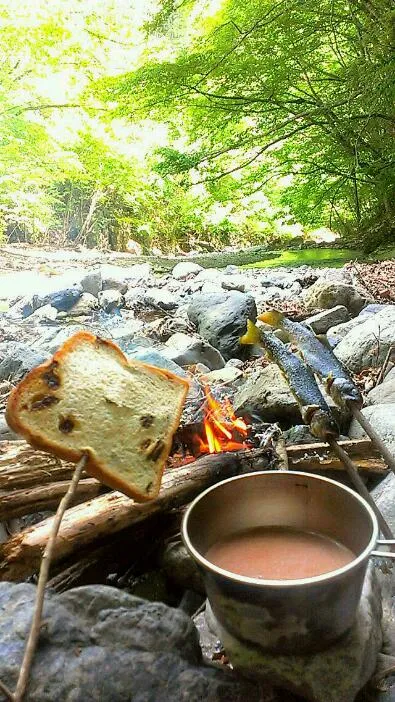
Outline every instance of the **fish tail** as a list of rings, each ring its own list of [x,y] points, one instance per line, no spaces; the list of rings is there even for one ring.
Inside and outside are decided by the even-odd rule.
[[[278,311],[274,310],[270,310],[265,312],[258,316],[258,319],[276,328],[280,327],[284,318],[284,314]]]
[[[256,344],[260,342],[260,334],[259,330],[253,322],[249,318],[247,321],[247,333],[240,337],[240,344],[247,345]]]

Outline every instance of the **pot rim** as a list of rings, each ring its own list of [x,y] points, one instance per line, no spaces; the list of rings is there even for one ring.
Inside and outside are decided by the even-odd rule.
[[[239,584],[252,585],[263,587],[286,588],[314,585],[333,581],[338,579],[355,569],[368,559],[371,552],[375,547],[379,533],[379,527],[377,519],[370,505],[359,495],[351,489],[334,480],[310,473],[298,471],[283,471],[273,470],[251,472],[226,479],[206,489],[191,502],[184,515],[181,526],[181,534],[184,545],[193,557],[206,571]],[[188,524],[190,516],[196,505],[210,493],[227,483],[233,482],[256,476],[272,475],[274,474],[284,476],[302,476],[332,484],[348,493],[354,499],[360,503],[370,517],[372,525],[372,535],[370,541],[361,554],[343,567],[314,577],[284,580],[256,578],[240,575],[224,569],[217,566],[204,557],[193,545],[188,532]]]

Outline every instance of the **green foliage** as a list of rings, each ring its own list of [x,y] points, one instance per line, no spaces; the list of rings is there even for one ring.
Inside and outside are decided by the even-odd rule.
[[[327,225],[349,242],[369,250],[395,239],[395,154],[394,11],[390,0],[279,0],[165,0],[88,3],[77,0],[37,0],[33,4],[26,0],[0,1],[0,237],[50,243],[69,243],[125,250],[130,239],[140,243],[145,253],[156,247],[164,251],[206,250],[247,244],[284,246],[294,235],[305,236],[307,230]]]
[[[309,228],[325,224],[352,240],[364,241],[367,248],[395,237],[394,105],[395,94],[394,13],[391,0],[351,0],[346,4],[341,0],[283,0],[279,2],[248,0],[224,0],[216,14],[197,2],[178,3],[183,15],[176,10],[176,4],[166,0],[151,25],[168,40],[168,58],[161,60],[154,54],[137,71],[101,83],[101,95],[118,103],[120,114],[138,118],[146,114],[160,121],[169,121],[187,132],[190,141],[182,152],[166,152],[160,166],[161,173],[182,173],[192,167],[211,193],[221,200],[221,192],[247,193],[258,189],[270,196],[271,190],[285,175],[289,180],[282,190],[281,203],[300,222]]]

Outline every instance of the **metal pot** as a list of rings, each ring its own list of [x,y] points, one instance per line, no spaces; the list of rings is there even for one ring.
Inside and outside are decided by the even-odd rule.
[[[240,640],[273,652],[288,653],[316,651],[325,648],[350,629],[353,624],[369,559],[377,542],[379,529],[375,515],[366,501],[350,489],[332,480],[303,472],[268,471],[253,473],[225,480],[206,490],[191,503],[183,519],[182,534],[184,544],[203,572],[207,595],[214,615],[221,627]],[[342,568],[314,577],[295,580],[271,580],[257,579],[231,573],[215,565],[204,557],[208,550],[215,542],[241,530],[268,525],[294,527],[327,535],[345,545],[356,555],[355,559]]]

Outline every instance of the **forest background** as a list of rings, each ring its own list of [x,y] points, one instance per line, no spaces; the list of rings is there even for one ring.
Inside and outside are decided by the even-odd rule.
[[[395,9],[389,0],[193,0],[0,0],[0,242],[26,241],[50,245],[80,244],[124,251],[130,239],[139,243],[144,253],[218,249],[263,244],[274,248],[311,241],[312,231],[325,227],[340,237],[342,243],[368,252],[395,242]]]

